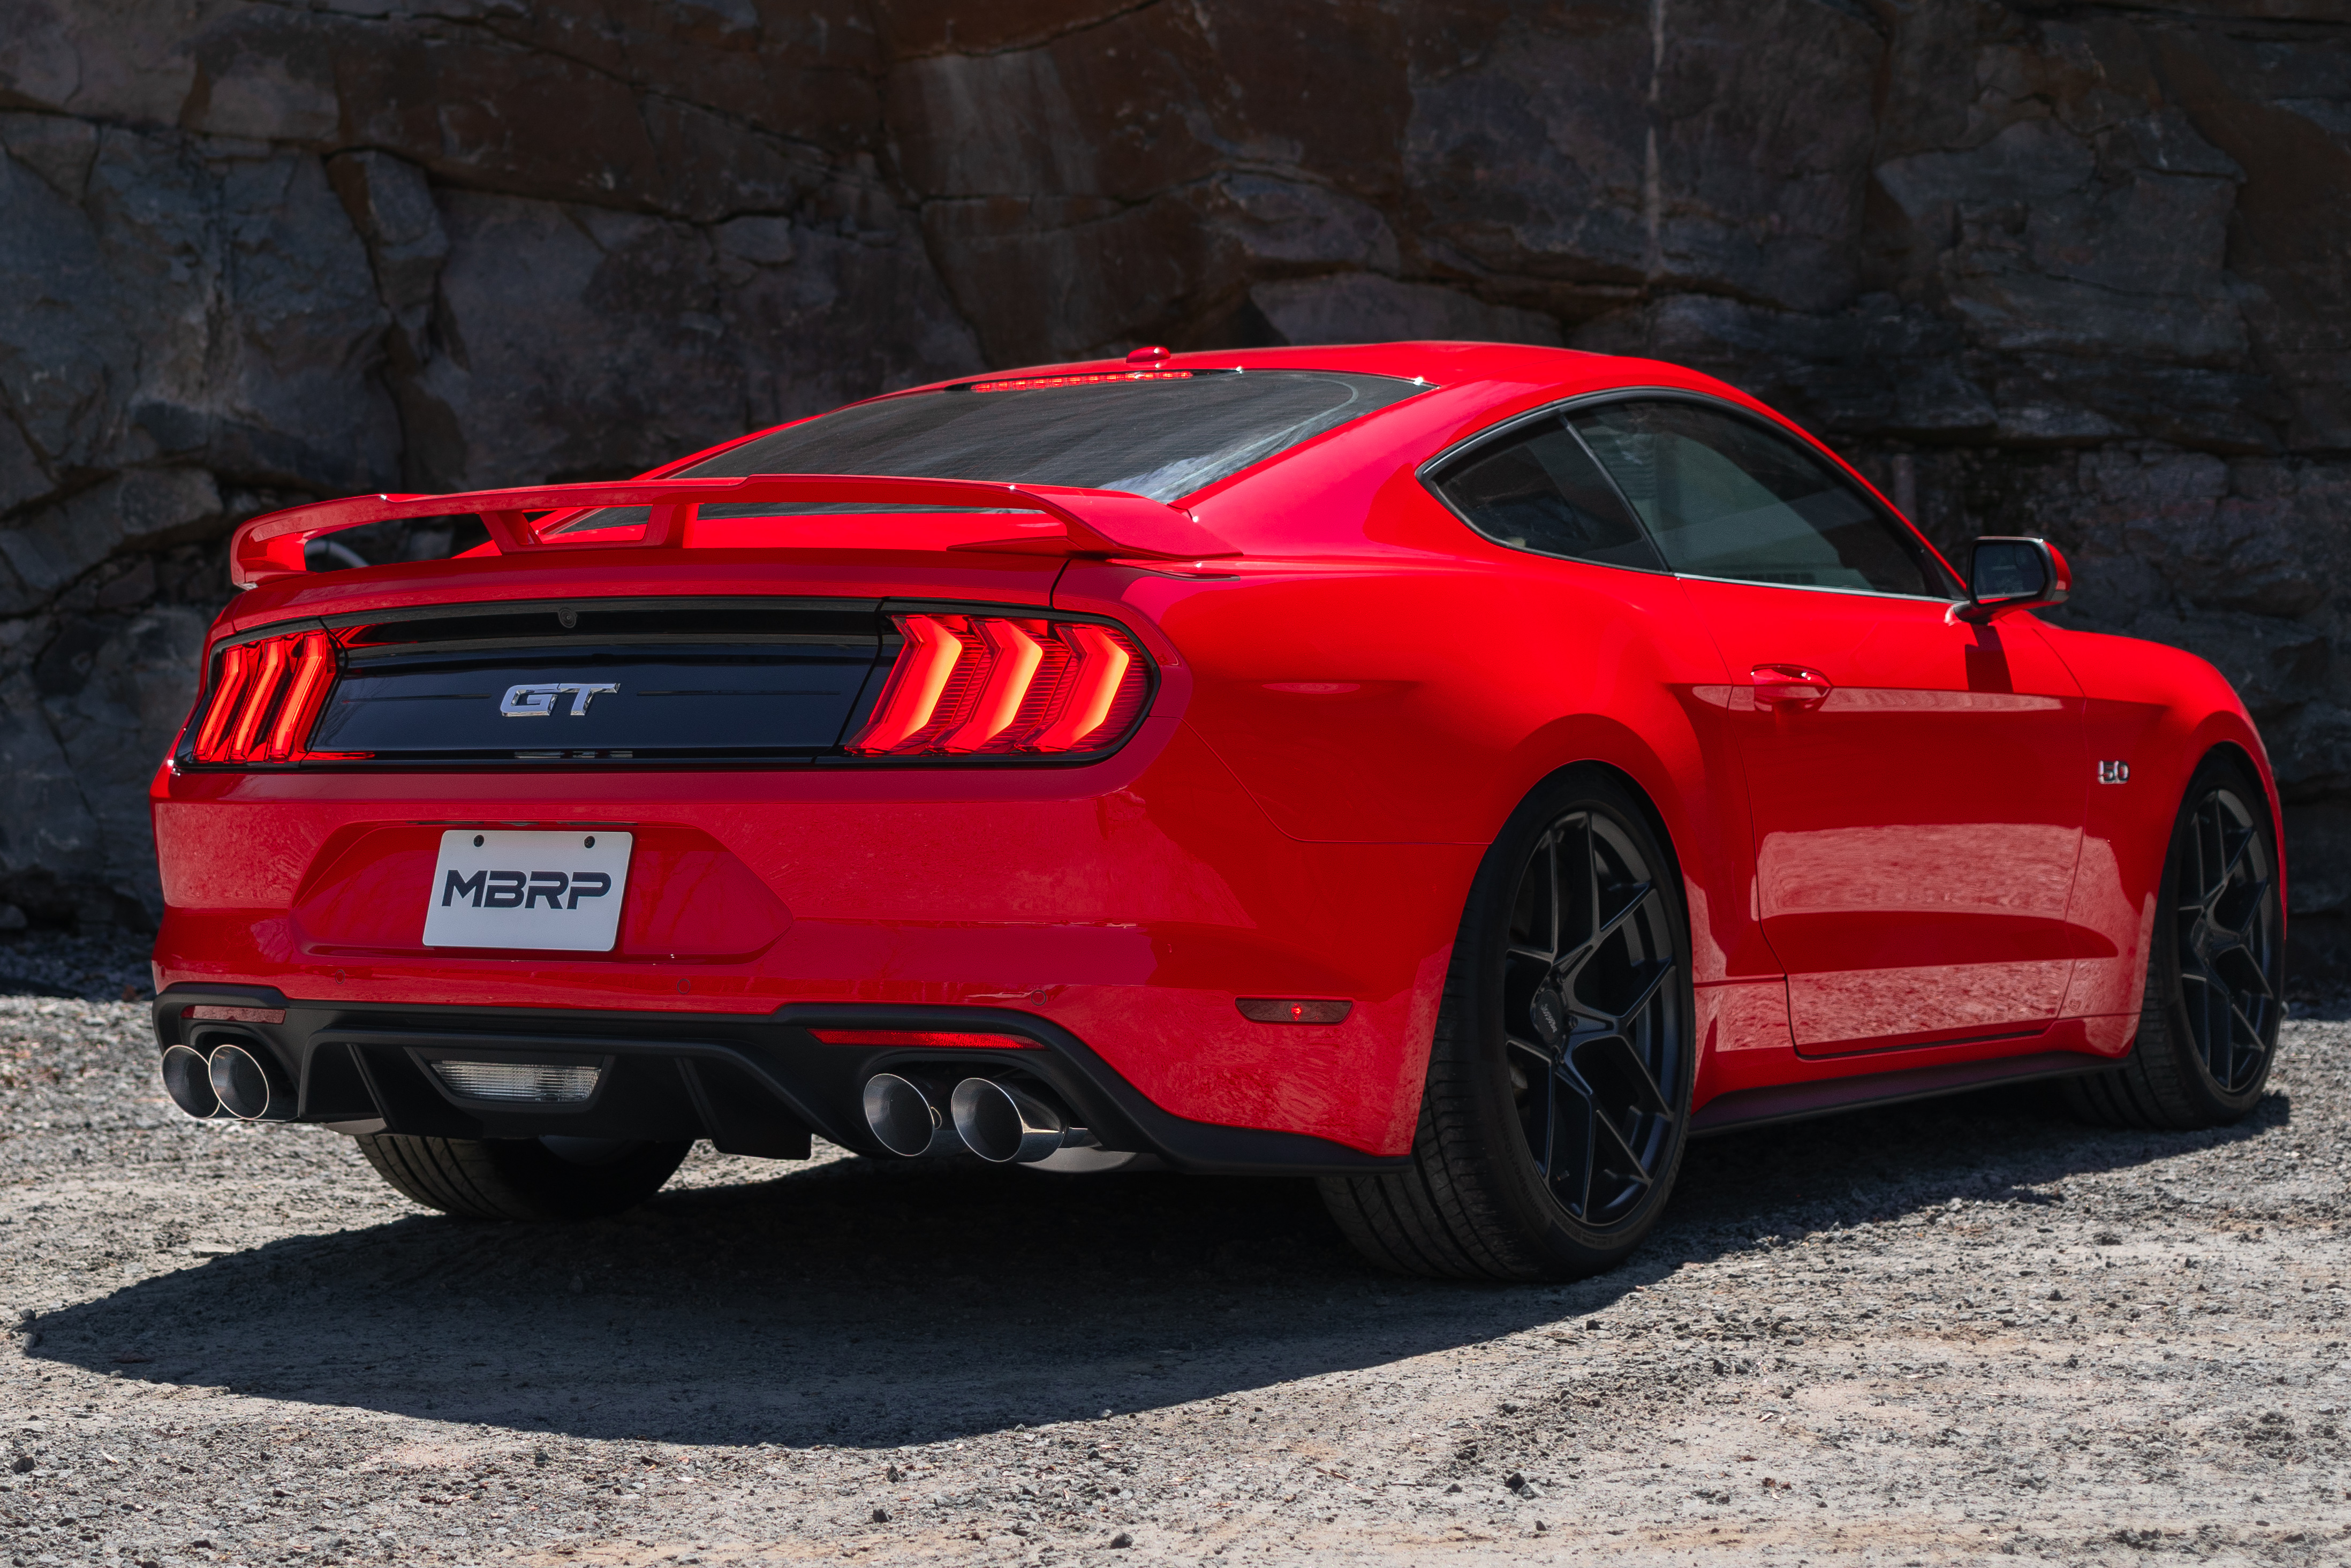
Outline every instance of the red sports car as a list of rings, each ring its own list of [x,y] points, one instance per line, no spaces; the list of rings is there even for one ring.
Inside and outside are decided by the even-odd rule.
[[[2201,1126],[2242,1116],[2262,1092],[2282,1017],[2283,876],[2274,784],[2254,725],[2223,677],[2189,654],[2040,621],[2068,591],[2066,563],[2039,538],[1978,539],[1965,582],[1867,482],[1790,422],[1720,382],[1659,362],[1492,344],[1407,344],[1177,354],[1158,350],[913,389],[750,435],[629,482],[322,502],[244,524],[195,709],[152,793],[167,913],[155,950],[163,1080],[190,1113],[320,1123],[350,1134],[401,1191],[453,1214],[515,1219],[603,1212],[652,1194],[698,1137],[737,1155],[805,1158],[813,1134],[864,1155],[1313,1176],[1353,1242],[1393,1270],[1511,1279],[1583,1274],[1619,1260],[1656,1221],[1694,1135],[2026,1078],[2062,1078],[2083,1113],[2145,1126]],[[477,516],[490,540],[454,559],[320,570],[338,528]]]

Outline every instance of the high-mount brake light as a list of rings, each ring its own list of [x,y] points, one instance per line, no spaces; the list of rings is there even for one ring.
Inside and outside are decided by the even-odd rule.
[[[872,718],[846,748],[865,757],[937,755],[1054,755],[1097,751],[1119,740],[1136,719],[1148,695],[1148,666],[1144,653],[1124,632],[1095,623],[1033,618],[938,613],[893,614],[904,642]]]
[[[986,392],[1141,382],[1156,382],[1194,379],[1196,372],[1186,370],[1172,371],[1140,371],[992,380],[969,383],[966,390],[974,392]]]
[[[333,684],[338,661],[333,641],[326,632],[311,631],[230,647],[222,655],[218,678],[197,727],[192,755],[198,763],[241,765],[359,759],[365,754],[314,752],[306,744]]]

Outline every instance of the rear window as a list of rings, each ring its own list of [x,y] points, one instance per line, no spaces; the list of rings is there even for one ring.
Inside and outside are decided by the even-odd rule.
[[[676,476],[730,477],[773,474],[854,474],[1015,482],[1127,491],[1171,502],[1316,436],[1426,390],[1422,383],[1391,377],[1299,371],[1193,372],[1179,379],[1119,380],[1072,385],[1044,384],[1056,378],[1007,379],[937,392],[885,399],[842,409],[742,444],[683,471]],[[822,510],[874,511],[868,506],[780,507],[707,507],[707,515],[759,515]]]

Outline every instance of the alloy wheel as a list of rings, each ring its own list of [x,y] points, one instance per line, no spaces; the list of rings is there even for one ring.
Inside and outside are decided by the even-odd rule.
[[[2198,1055],[2215,1085],[2224,1093],[2238,1093],[2259,1078],[2275,1037],[2280,1015],[2281,944],[2277,938],[2277,894],[2266,835],[2258,818],[2232,789],[2220,786],[2207,791],[2189,813],[2177,877],[2177,936],[2183,1006]]]
[[[1561,817],[1539,838],[1520,877],[1505,954],[1502,1014],[1510,1085],[1527,1146],[1552,1197],[1578,1222],[1599,1228],[1628,1217],[1667,1172],[1682,1129],[1685,1031],[1669,906],[1633,834],[1604,812],[1584,809]]]

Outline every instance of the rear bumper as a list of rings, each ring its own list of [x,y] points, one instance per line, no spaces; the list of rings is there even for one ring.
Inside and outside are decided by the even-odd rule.
[[[884,1155],[864,1126],[859,1097],[866,1078],[882,1071],[1029,1076],[1058,1094],[1106,1148],[1150,1153],[1182,1171],[1231,1174],[1362,1174],[1402,1165],[1311,1135],[1221,1125],[1171,1115],[1152,1103],[1073,1034],[1044,1019],[996,1009],[788,1006],[767,1015],[302,1003],[266,988],[174,986],[152,1005],[159,1046],[186,1045],[204,1052],[230,1041],[267,1053],[297,1092],[291,1119],[344,1130],[465,1138],[566,1136],[711,1140],[723,1153],[805,1159],[812,1134],[862,1154]],[[579,1104],[507,1105],[457,1092],[428,1065],[444,1054],[472,1061],[590,1060],[600,1067],[596,1092]],[[1001,1050],[841,1046],[821,1042],[811,1029],[1011,1032],[1030,1043]],[[187,1010],[201,1006],[285,1014],[282,1022],[194,1020]]]
[[[726,1061],[804,1128],[853,1148],[868,1146],[842,1077],[883,1065],[844,1048],[815,1048],[799,1024],[820,1016],[1014,1020],[1049,1047],[1067,1098],[1120,1109],[1139,1147],[1196,1169],[1349,1168],[1408,1152],[1450,943],[1482,845],[1303,842],[1279,832],[1210,750],[1179,721],[1155,716],[1116,758],[1071,768],[248,775],[163,773],[154,789],[155,827],[167,905],[156,948],[158,991],[172,1000],[264,991],[287,1000],[283,1031],[256,1031],[290,1071],[308,1073],[318,1045],[362,1028],[611,1037],[616,1056]],[[455,826],[631,828],[637,837],[619,946],[609,955],[426,948],[421,939],[435,842]],[[1249,1020],[1236,1009],[1238,997],[1346,998],[1344,1023],[1306,1027]],[[727,1138],[674,1067],[658,1097],[683,1134]],[[306,1120],[394,1122],[371,1092]],[[1308,1140],[1290,1155],[1232,1153],[1259,1134]],[[1188,1142],[1188,1128],[1229,1131],[1243,1145]]]

